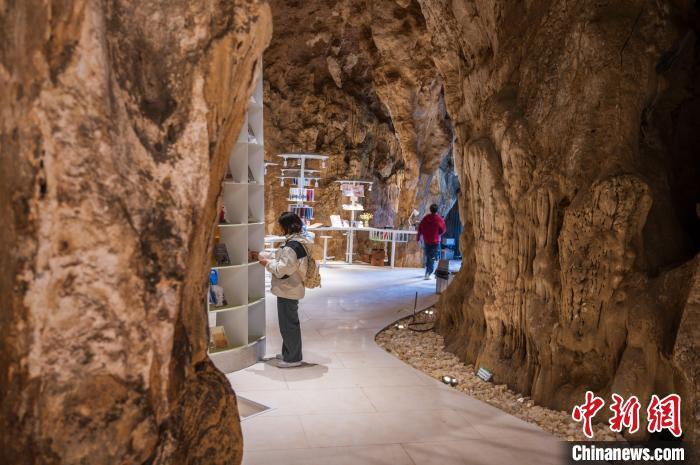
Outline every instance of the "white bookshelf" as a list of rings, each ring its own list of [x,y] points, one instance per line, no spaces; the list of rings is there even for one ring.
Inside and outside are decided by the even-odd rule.
[[[265,355],[265,269],[256,262],[248,263],[248,250],[261,251],[264,245],[264,181],[265,167],[264,158],[262,73],[260,73],[240,133],[229,157],[227,177],[224,181],[221,200],[225,210],[225,222],[217,225],[219,242],[225,244],[231,265],[211,267],[218,271],[219,283],[223,288],[228,305],[216,307],[207,301],[207,307],[210,330],[222,326],[228,343],[226,347],[210,348],[209,355],[216,367],[226,373],[242,369],[255,363]]]
[[[281,174],[278,178],[282,186],[289,184],[290,188],[287,200],[289,204],[288,210],[297,213],[304,222],[308,224],[314,219],[315,189],[319,187],[321,176],[321,169],[325,167],[328,156],[317,154],[295,153],[286,153],[277,155],[284,160],[280,169]],[[309,162],[321,162],[316,169],[310,167]]]

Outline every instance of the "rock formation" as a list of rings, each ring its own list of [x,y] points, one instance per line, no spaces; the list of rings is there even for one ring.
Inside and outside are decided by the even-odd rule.
[[[691,278],[697,273],[698,225],[695,206],[699,199],[697,154],[699,113],[696,32],[690,2],[628,3],[576,1],[504,2],[420,0],[432,40],[434,61],[444,81],[446,107],[455,128],[455,162],[462,186],[460,204],[465,230],[462,239],[463,269],[441,302],[440,328],[451,351],[494,372],[496,381],[506,383],[544,405],[569,410],[589,388],[609,398],[610,392],[639,395],[645,409],[651,393],[683,392],[685,437],[697,437],[697,355],[698,334],[696,300],[688,301]]]
[[[413,3],[407,8],[396,8],[392,2],[374,2],[362,0],[344,0],[337,2],[302,2],[294,0],[272,0],[274,38],[264,54],[266,159],[273,161],[278,153],[289,152],[323,153],[331,157],[316,195],[315,220],[329,225],[329,214],[349,215],[341,210],[342,198],[335,180],[347,178],[369,179],[376,183],[365,203],[366,210],[374,213],[373,226],[407,226],[407,220],[414,208],[423,214],[434,200],[440,203],[444,214],[453,205],[457,183],[455,174],[450,166],[452,135],[442,93],[442,82],[429,54],[429,38],[418,3]],[[287,209],[286,194],[288,189],[270,180],[266,192],[267,227],[272,227],[279,212]],[[342,257],[344,242],[339,235],[333,243],[335,256]],[[367,250],[370,244],[358,244],[357,251]],[[274,177],[278,172],[272,167],[267,174]]]
[[[254,79],[254,67],[271,35],[270,7],[259,1],[141,1],[125,0],[57,2],[34,0],[0,5],[0,155],[0,241],[4,246],[0,253],[3,336],[0,340],[1,464],[240,463],[242,444],[235,398],[226,378],[212,366],[206,354],[208,338],[204,301],[208,260],[216,217],[215,206],[230,149],[238,133]]]
[[[698,410],[696,295],[689,291],[697,270],[700,230],[698,215],[700,167],[697,157],[699,115],[698,82],[697,11],[690,1],[643,2],[544,1],[522,2],[466,0],[400,0],[381,2],[349,0],[331,3],[273,0],[275,35],[266,55],[266,135],[268,159],[282,151],[325,152],[333,157],[325,174],[331,180],[351,173],[377,181],[369,207],[375,211],[375,224],[401,226],[414,208],[454,194],[449,172],[455,170],[460,182],[459,205],[465,229],[460,248],[465,254],[463,269],[441,303],[440,328],[450,349],[469,362],[489,367],[501,381],[549,407],[567,409],[583,398],[583,391],[635,393],[646,402],[651,393],[683,392],[686,433],[693,437]],[[330,182],[322,185],[319,220],[338,210],[338,194]],[[268,223],[285,207],[282,187],[268,191]]]

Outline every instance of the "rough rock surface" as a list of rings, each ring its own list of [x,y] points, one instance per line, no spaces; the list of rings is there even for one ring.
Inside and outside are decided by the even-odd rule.
[[[532,2],[419,0],[433,39],[434,61],[445,83],[445,102],[455,130],[454,160],[462,184],[460,207],[465,229],[462,239],[464,267],[442,300],[439,327],[449,349],[471,364],[491,368],[497,380],[533,398],[536,403],[567,411],[589,388],[608,398],[611,392],[639,395],[645,407],[651,393],[664,395],[677,390],[686,393],[684,420],[686,437],[697,437],[695,404],[697,393],[697,360],[678,357],[677,336],[683,334],[686,352],[700,336],[693,317],[682,316],[693,306],[686,303],[700,238],[696,204],[699,198],[697,155],[699,110],[695,8],[688,2],[643,2],[545,1]]]
[[[235,397],[226,378],[213,367],[206,354],[208,338],[203,301],[216,212],[215,207],[229,151],[238,133],[254,79],[254,67],[271,35],[269,6],[259,1],[153,1],[109,0],[104,2],[35,0],[0,4],[0,214],[1,218],[0,291],[2,298],[0,352],[0,464],[44,464],[189,463],[232,464],[241,462],[242,442]]]
[[[340,214],[347,219],[349,214],[340,210],[343,200],[335,179],[368,179],[376,182],[364,205],[374,216],[371,225],[405,227],[414,208],[422,215],[433,201],[439,203],[444,214],[454,204],[457,181],[451,165],[452,132],[442,93],[442,82],[429,54],[429,38],[419,6],[414,2],[407,8],[399,8],[392,2],[375,2],[363,0],[343,0],[336,2],[302,2],[295,0],[272,0],[274,38],[264,55],[266,160],[275,161],[277,154],[285,152],[323,153],[331,157],[323,175],[324,179],[316,192],[315,220],[330,225],[329,214]],[[287,209],[286,194],[289,190],[270,179],[266,191],[267,226],[271,228],[278,213]],[[344,240],[338,235],[332,243],[334,256],[341,257],[344,252]],[[362,256],[373,245],[361,240],[356,249]],[[272,177],[279,174],[275,167],[267,172]],[[400,258],[402,264],[405,253],[402,246]]]

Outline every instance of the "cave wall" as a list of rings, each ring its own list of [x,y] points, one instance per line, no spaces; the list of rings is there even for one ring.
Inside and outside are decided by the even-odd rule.
[[[110,0],[105,2],[32,0],[0,3],[0,218],[1,267],[0,410],[0,464],[241,463],[242,439],[235,397],[225,376],[215,369],[206,355],[208,340],[204,300],[216,213],[215,207],[229,152],[239,131],[255,77],[253,71],[272,32],[269,5],[259,1]]]
[[[697,273],[698,231],[698,127],[697,18],[691,2],[535,1],[531,2],[419,0],[431,35],[434,61],[444,82],[446,106],[455,131],[455,162],[462,186],[459,203],[465,228],[461,242],[464,264],[454,284],[440,300],[439,331],[445,335],[448,348],[466,360],[492,369],[497,383],[505,383],[545,405],[569,411],[588,388],[608,397],[611,392],[639,395],[645,407],[651,393],[683,392],[686,437],[697,437],[697,357],[678,364],[677,356],[697,350],[698,327],[688,313],[691,283]]]
[[[432,202],[437,202],[445,214],[452,205],[458,181],[451,163],[452,132],[444,101],[442,81],[429,54],[429,35],[418,4],[414,2],[398,8],[394,3],[359,0],[304,2],[293,0],[272,0],[274,31],[272,41],[264,55],[265,122],[266,160],[276,161],[277,154],[287,152],[309,152],[329,155],[330,159],[322,174],[324,178],[316,192],[315,221],[330,224],[329,214],[340,214],[348,220],[349,215],[341,210],[342,198],[336,179],[359,178],[376,182],[363,205],[375,216],[369,224],[379,227],[406,227],[414,207],[422,217]],[[276,167],[269,167],[266,194],[266,220],[271,232],[278,214],[287,209],[287,186],[281,187],[274,177],[280,173]],[[417,265],[421,254],[402,246],[398,255],[400,264]],[[332,256],[344,257],[344,239],[339,234],[330,243]],[[373,246],[360,235],[357,251],[361,258]]]

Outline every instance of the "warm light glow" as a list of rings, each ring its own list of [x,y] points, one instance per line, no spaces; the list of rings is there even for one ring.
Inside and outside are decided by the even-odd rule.
[[[444,375],[442,378],[442,382],[445,384],[452,386],[456,386],[458,384],[458,380],[455,378],[449,375]]]

